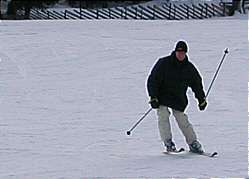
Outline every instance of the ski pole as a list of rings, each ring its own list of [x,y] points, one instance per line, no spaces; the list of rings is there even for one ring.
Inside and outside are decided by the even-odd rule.
[[[215,73],[210,85],[209,86],[209,87],[206,94],[205,99],[206,99],[208,95],[215,80],[217,76],[223,62],[225,58],[225,57],[228,53],[228,48],[226,48],[224,52],[224,54],[220,63]]]
[[[149,114],[152,109],[151,107],[140,119],[136,122],[136,125],[135,123],[131,129],[127,131],[127,135],[130,135],[133,129],[135,129],[138,124]]]

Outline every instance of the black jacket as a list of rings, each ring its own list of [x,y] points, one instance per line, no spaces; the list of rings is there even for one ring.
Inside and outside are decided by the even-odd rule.
[[[186,94],[187,88],[190,87],[195,94],[195,97],[198,99],[199,103],[204,102],[205,94],[203,90],[202,79],[199,73],[195,67],[192,63],[188,61],[188,56],[181,62],[177,59],[174,51],[170,56],[164,57],[159,59],[153,68],[148,78],[147,84],[147,88],[149,96],[158,98],[160,105],[164,105],[183,112],[188,104],[188,100]]]

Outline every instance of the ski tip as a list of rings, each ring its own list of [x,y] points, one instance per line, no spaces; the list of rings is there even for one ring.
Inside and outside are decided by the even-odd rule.
[[[189,151],[194,154],[201,155],[209,157],[215,157],[219,154],[216,152],[211,152],[213,153],[208,152],[198,153],[193,152]]]
[[[215,152],[213,153],[212,153],[211,157],[214,157],[218,155],[218,154],[219,153]]]

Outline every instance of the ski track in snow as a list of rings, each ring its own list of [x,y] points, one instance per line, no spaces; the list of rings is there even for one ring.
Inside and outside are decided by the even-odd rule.
[[[127,21],[123,20],[95,21],[0,21],[0,115],[0,157],[1,161],[0,178],[62,178],[97,177],[145,177],[149,178],[162,177],[196,177],[200,178],[219,177],[247,177],[248,132],[247,123],[248,70],[247,21],[243,19],[225,19],[190,21]],[[208,99],[209,106],[205,112],[199,112],[191,90],[189,90],[189,105],[187,112],[203,146],[209,152],[218,151],[219,157],[211,159],[206,157],[194,155],[166,156],[162,153],[163,149],[158,133],[156,115],[154,111],[150,113],[138,127],[133,131],[131,136],[126,136],[126,132],[143,114],[149,107],[145,85],[147,77],[152,66],[159,57],[169,54],[174,47],[174,43],[180,39],[185,39],[189,45],[189,58],[196,65],[203,76],[206,90],[211,80],[226,47],[230,50],[223,65]],[[187,147],[181,133],[172,119],[174,139],[179,147]]]

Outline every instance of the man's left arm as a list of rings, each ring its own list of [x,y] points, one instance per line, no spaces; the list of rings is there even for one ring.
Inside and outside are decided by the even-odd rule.
[[[203,89],[202,80],[202,78],[197,69],[194,66],[193,70],[193,74],[192,77],[193,77],[191,81],[190,86],[195,95],[195,97],[198,101],[199,103],[198,105],[200,110],[204,110],[206,108],[207,104],[207,102],[205,98],[205,93]]]

